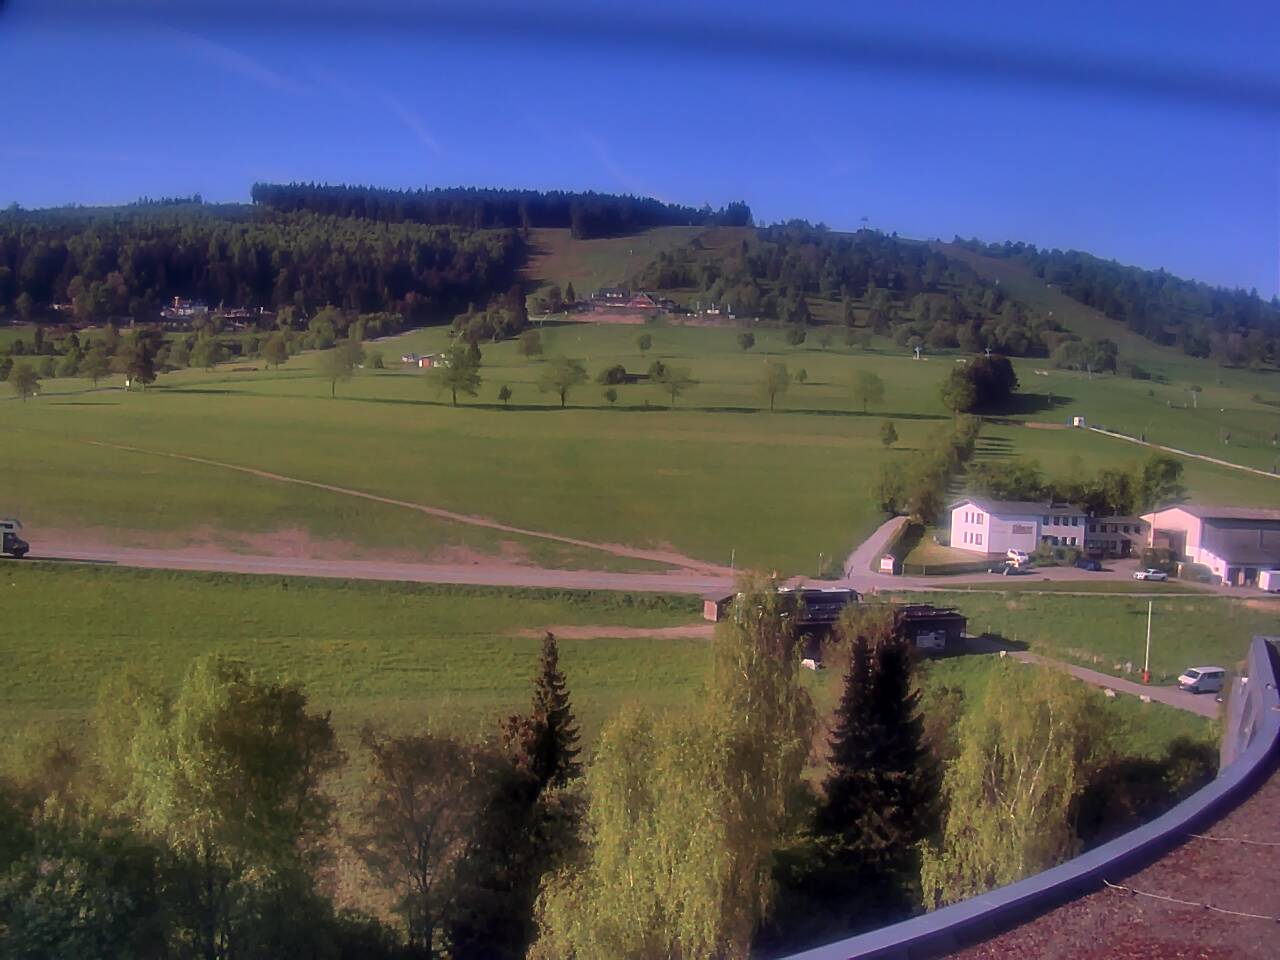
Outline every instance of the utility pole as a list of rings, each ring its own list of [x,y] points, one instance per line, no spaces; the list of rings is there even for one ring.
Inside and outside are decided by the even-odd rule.
[[[1148,611],[1145,654],[1144,661],[1143,680],[1144,684],[1149,684],[1150,680],[1149,659],[1150,661],[1151,632],[1152,610],[1153,602],[1149,600],[1148,605]]]
[[[731,571],[735,570],[736,548],[731,548]]]

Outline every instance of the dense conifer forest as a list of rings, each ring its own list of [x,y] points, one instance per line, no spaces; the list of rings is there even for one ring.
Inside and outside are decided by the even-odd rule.
[[[395,223],[456,224],[478,229],[501,228],[571,228],[574,237],[584,239],[623,235],[658,226],[707,225],[743,226],[752,224],[751,208],[738,201],[714,211],[708,205],[699,208],[666,203],[652,198],[585,192],[471,188],[436,188],[412,190],[395,190],[361,186],[255,183],[250,194],[255,205],[282,212],[306,211],[346,217],[353,216]]]

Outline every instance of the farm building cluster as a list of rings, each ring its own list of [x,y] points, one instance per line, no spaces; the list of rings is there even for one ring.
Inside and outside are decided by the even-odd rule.
[[[788,600],[796,628],[803,638],[803,664],[813,669],[821,667],[821,645],[848,605],[861,603],[862,599],[854,589],[833,587],[781,587],[778,593]],[[893,604],[897,628],[916,650],[922,653],[939,655],[958,652],[962,647],[968,621],[956,608],[917,604]],[[704,619],[715,622],[742,616],[739,606],[744,598],[739,593],[713,593],[704,596]]]
[[[1075,547],[1084,555],[1095,558],[1124,558],[1139,554],[1147,545],[1148,522],[1138,517],[1092,517],[1079,508],[1071,505],[1024,501],[1006,501],[983,498],[967,498],[951,505],[951,544],[953,548],[987,556],[1005,556],[1012,548],[1029,554],[1044,546]]]
[[[1171,562],[1204,565],[1218,582],[1227,585],[1268,587],[1271,572],[1280,570],[1280,509],[1239,508],[1184,504],[1138,516],[1094,517],[1071,505],[969,498],[951,505],[951,547],[989,557],[1003,557],[1012,549],[1030,554],[1045,545],[1077,548],[1083,556],[1097,559],[1139,556],[1148,549],[1167,551]]]

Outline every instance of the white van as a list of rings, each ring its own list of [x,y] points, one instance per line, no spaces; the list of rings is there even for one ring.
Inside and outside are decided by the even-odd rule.
[[[1188,669],[1178,677],[1179,688],[1193,693],[1207,693],[1220,692],[1223,688],[1225,676],[1225,670],[1219,667],[1209,666],[1201,666]]]

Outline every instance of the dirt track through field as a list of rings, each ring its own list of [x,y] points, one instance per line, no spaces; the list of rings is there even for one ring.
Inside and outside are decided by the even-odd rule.
[[[459,513],[445,509],[317,481],[283,475],[255,468],[194,456],[142,448],[96,440],[82,440],[86,444],[120,451],[167,458],[239,472],[261,479],[309,487],[337,494],[404,508],[448,521],[605,552],[616,556],[655,562],[690,571],[717,576],[732,575],[730,569],[705,563],[672,551],[651,550],[597,542],[509,525],[485,517]]]
[[[518,630],[512,635],[524,638],[540,638],[550,631],[558,638],[575,640],[647,638],[652,639],[710,639],[714,633],[714,625],[710,623],[696,623],[669,627],[656,627],[652,628],[602,625],[554,625],[536,628]]]

